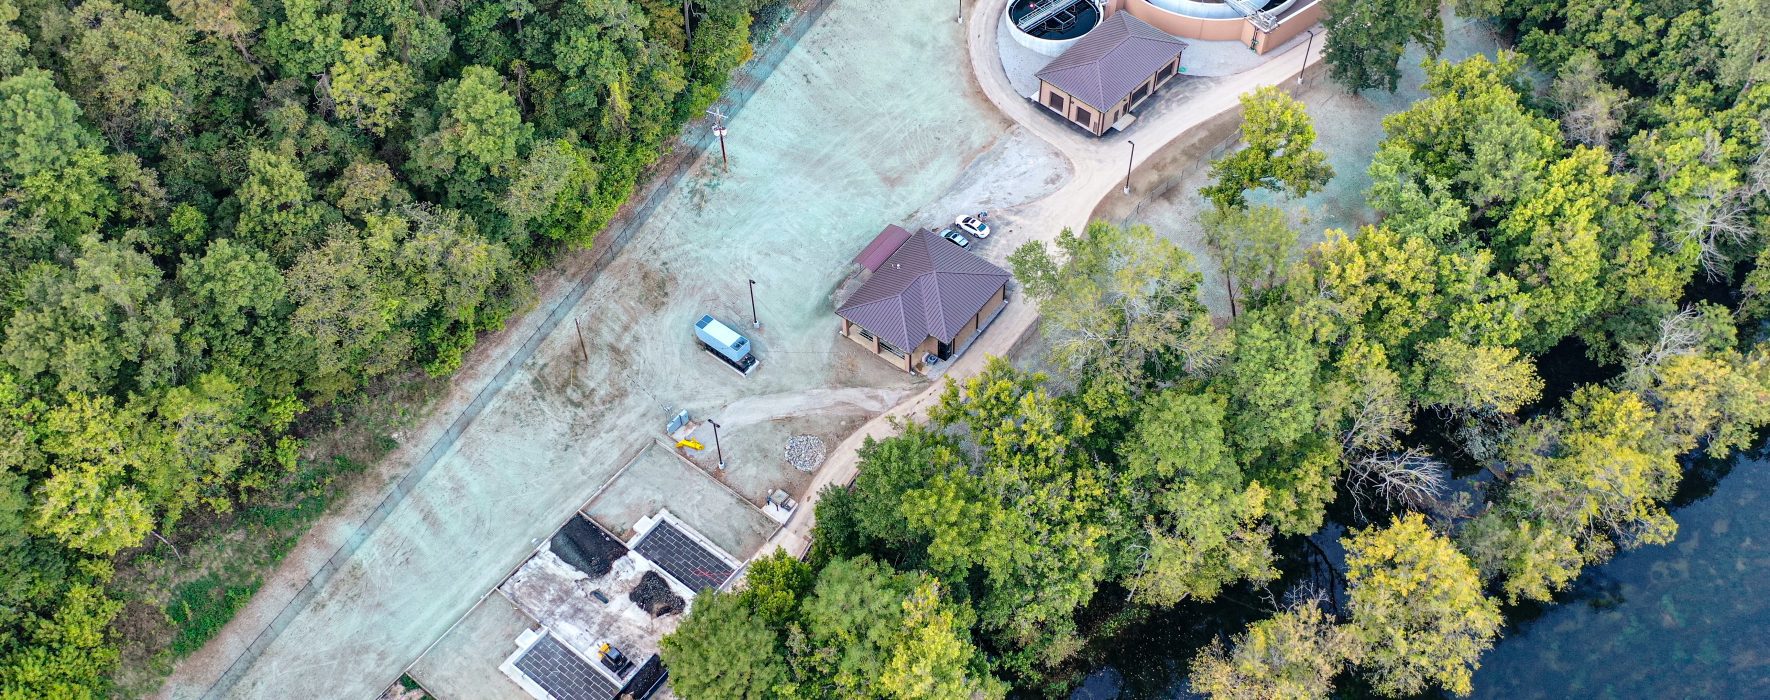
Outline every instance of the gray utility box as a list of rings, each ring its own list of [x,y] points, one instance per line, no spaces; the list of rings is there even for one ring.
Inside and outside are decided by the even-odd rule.
[[[695,334],[702,347],[741,374],[748,375],[758,365],[758,361],[751,351],[752,347],[750,340],[710,315],[704,315],[695,325]]]

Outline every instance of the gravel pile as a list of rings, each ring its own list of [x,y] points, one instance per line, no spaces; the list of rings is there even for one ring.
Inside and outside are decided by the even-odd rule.
[[[786,461],[799,470],[809,472],[814,470],[821,464],[825,457],[825,445],[821,439],[812,435],[799,435],[789,439],[786,446]]]

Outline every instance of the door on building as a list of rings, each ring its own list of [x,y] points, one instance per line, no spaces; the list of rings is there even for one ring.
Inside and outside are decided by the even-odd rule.
[[[954,348],[951,343],[943,342],[937,342],[936,356],[942,360],[947,360],[952,357]]]

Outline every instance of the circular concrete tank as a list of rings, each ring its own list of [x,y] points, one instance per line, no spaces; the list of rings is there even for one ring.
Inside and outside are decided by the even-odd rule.
[[[1073,43],[1097,26],[1103,15],[1102,8],[1098,0],[1011,0],[1004,15],[1004,21],[1016,43],[1040,54],[1053,57],[1060,55]]]

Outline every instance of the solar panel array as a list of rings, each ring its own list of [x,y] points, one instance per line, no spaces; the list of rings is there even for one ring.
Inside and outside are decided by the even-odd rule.
[[[640,555],[656,563],[679,581],[697,591],[709,588],[718,589],[735,570],[720,557],[707,549],[671,525],[668,521],[661,521],[634,548]]]
[[[620,690],[616,685],[550,635],[545,635],[531,647],[516,663],[516,667],[558,700],[612,700]]]

